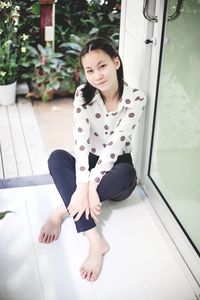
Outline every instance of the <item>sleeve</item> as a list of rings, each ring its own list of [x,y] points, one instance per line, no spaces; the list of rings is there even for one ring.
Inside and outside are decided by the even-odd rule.
[[[87,109],[83,107],[83,103],[84,103],[82,96],[81,90],[81,86],[79,87],[78,87],[75,93],[75,96],[73,104],[74,104],[73,117],[74,124],[73,128],[74,142],[74,149],[76,161],[76,183],[84,182],[88,182],[89,180],[89,172],[88,167],[89,169],[88,157],[89,153],[90,133],[90,123],[87,112]]]
[[[134,93],[134,98],[130,105],[126,109],[125,115],[119,122],[116,127],[113,134],[110,137],[105,148],[99,158],[95,167],[91,170],[90,177],[90,181],[95,181],[98,185],[105,173],[109,171],[113,166],[118,157],[121,153],[121,151],[124,147],[125,143],[126,143],[129,136],[133,134],[136,129],[141,117],[144,108],[146,103],[146,97],[142,91],[138,91]]]

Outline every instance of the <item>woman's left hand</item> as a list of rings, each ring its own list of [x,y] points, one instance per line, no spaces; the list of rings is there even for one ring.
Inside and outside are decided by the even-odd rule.
[[[89,204],[90,214],[94,221],[98,222],[97,216],[101,213],[101,209],[102,203],[101,204],[99,196],[96,190],[97,186],[98,185],[94,182],[89,182],[89,198],[88,196]]]

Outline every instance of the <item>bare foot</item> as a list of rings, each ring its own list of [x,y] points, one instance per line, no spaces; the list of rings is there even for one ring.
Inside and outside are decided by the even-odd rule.
[[[95,241],[90,242],[90,245],[88,257],[86,259],[80,269],[80,273],[82,278],[87,280],[90,281],[95,281],[98,277],[101,271],[103,262],[103,257],[105,253],[109,251],[109,246],[106,240],[102,237],[98,237]]]
[[[40,243],[50,243],[58,239],[61,230],[61,226],[63,222],[65,216],[69,215],[64,204],[58,206],[50,215],[44,225],[42,226],[39,237],[38,239]]]

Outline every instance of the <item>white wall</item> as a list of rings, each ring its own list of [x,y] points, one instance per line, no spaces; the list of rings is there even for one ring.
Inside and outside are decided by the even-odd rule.
[[[120,43],[119,52],[123,62],[124,70],[125,80],[131,87],[135,88],[139,88],[147,94],[148,88],[149,70],[150,64],[151,46],[145,44],[145,40],[149,37],[151,37],[150,34],[152,24],[145,19],[143,15],[143,0],[122,0],[121,20],[120,31]],[[142,154],[143,131],[144,123],[145,116],[143,116],[139,129],[134,140],[134,147],[133,156],[138,175],[140,178],[140,174]]]
[[[142,89],[142,90],[146,91],[147,86],[146,85],[147,72],[146,57],[146,51],[149,47],[145,45],[145,40],[147,37],[147,27],[148,23],[143,15],[143,0],[122,0],[121,26],[120,27],[120,47],[119,51],[123,62],[124,67],[125,79],[130,86]]]

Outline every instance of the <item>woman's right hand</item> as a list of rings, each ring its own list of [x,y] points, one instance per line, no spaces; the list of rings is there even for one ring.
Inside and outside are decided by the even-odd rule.
[[[68,207],[68,211],[71,217],[74,217],[75,215],[74,221],[78,221],[84,212],[85,212],[86,218],[87,220],[89,217],[89,211],[88,192],[88,183],[81,183],[77,184],[77,187],[71,198],[71,200]]]

